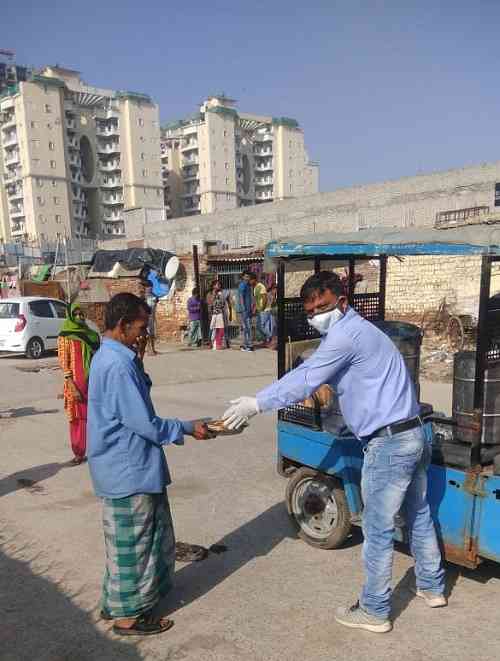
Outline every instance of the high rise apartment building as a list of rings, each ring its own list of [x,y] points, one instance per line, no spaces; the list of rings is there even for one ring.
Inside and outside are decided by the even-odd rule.
[[[27,78],[6,86],[0,97],[0,236],[7,240],[53,239],[61,235],[69,238],[124,236],[123,209],[138,207],[164,207],[164,194],[161,170],[159,110],[149,96],[131,92],[120,92],[92,87],[82,81],[78,72],[60,67],[47,67],[39,73],[31,73]]]
[[[309,161],[304,143],[304,134],[297,121],[289,118],[275,118],[238,112],[234,106],[234,101],[223,96],[209,97],[194,116],[163,126],[161,138],[162,171],[165,190],[165,204],[168,217],[187,216],[214,212],[316,193],[319,189],[319,165]]]

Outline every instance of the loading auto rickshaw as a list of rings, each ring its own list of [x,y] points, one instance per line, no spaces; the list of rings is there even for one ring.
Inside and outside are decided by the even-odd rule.
[[[500,466],[500,313],[489,304],[491,273],[500,258],[500,229],[477,227],[457,230],[370,230],[348,234],[317,234],[274,241],[266,246],[266,270],[276,269],[278,290],[278,377],[282,376],[319,343],[319,334],[308,324],[298,292],[303,281],[314,272],[348,268],[348,299],[351,306],[369,321],[383,326],[385,322],[388,259],[395,257],[403,260],[408,256],[477,257],[480,262],[480,277],[478,281],[478,327],[475,350],[455,355],[456,380],[453,387],[453,415],[436,414],[431,403],[421,405],[421,415],[427,440],[433,445],[433,458],[428,472],[429,484],[428,495],[435,524],[447,560],[474,569],[486,558],[500,563],[500,476]],[[322,414],[321,401],[312,400],[279,411],[277,428],[278,472],[287,478],[286,501],[289,514],[297,526],[300,537],[314,547],[334,550],[344,543],[353,526],[362,523],[363,506],[360,485],[363,456],[361,444],[342,423],[341,412],[331,407],[326,416]],[[357,273],[363,269],[378,272],[371,291],[356,291]],[[403,518],[395,522],[395,540],[407,542]],[[416,386],[418,394],[418,356],[403,355],[406,362],[412,358]]]

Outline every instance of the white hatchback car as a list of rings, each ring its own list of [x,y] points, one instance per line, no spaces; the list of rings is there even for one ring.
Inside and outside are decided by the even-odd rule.
[[[55,299],[39,297],[15,297],[17,298],[0,299],[0,352],[8,352],[25,353],[28,357],[38,359],[43,355],[44,351],[56,349],[58,334],[66,316],[66,304],[62,301]]]

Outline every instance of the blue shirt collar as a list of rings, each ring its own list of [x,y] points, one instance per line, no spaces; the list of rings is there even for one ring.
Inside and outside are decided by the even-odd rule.
[[[130,360],[135,361],[137,354],[132,350],[123,344],[111,338],[104,336],[102,340],[102,346],[110,349],[119,353]]]

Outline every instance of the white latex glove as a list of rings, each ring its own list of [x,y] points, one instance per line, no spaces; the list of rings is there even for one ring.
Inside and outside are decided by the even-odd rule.
[[[254,397],[244,396],[230,401],[231,405],[225,412],[222,417],[225,426],[231,430],[236,430],[246,424],[250,418],[259,413],[259,409],[257,399]]]

